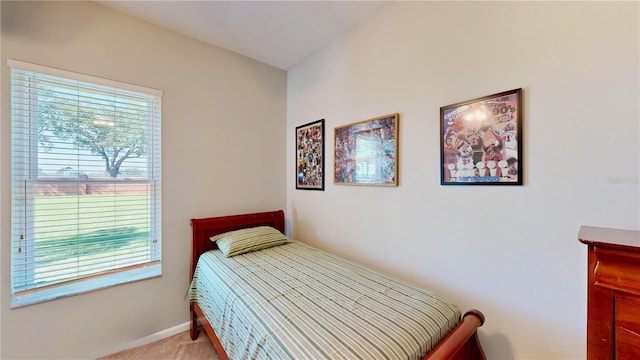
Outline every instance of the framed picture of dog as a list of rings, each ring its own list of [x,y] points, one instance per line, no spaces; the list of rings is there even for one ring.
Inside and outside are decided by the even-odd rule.
[[[441,185],[523,185],[522,146],[522,88],[511,90],[445,106],[440,108]]]
[[[296,127],[296,189],[313,190],[324,190],[324,119],[322,119]]]

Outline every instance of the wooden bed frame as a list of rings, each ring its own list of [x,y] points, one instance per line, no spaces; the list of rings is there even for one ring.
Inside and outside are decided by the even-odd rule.
[[[193,245],[191,263],[191,280],[192,280],[198,258],[203,253],[216,248],[215,243],[209,240],[211,236],[238,229],[264,225],[273,227],[284,233],[284,213],[281,209],[277,211],[196,219],[191,219],[193,239]],[[458,360],[487,359],[478,338],[477,330],[484,322],[484,316],[479,310],[471,310],[465,314],[458,325],[439,343],[428,353],[424,356],[423,360],[440,360],[445,359]],[[191,316],[190,335],[194,341],[199,336],[198,319],[212,342],[221,360],[228,360],[228,357],[214,330],[204,315],[197,302],[190,303]]]

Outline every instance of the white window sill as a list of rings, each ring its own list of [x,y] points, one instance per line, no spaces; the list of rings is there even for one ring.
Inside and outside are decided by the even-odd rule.
[[[66,297],[89,292],[105,288],[147,279],[160,277],[162,273],[161,263],[157,263],[152,265],[89,279],[58,286],[49,287],[42,289],[24,292],[17,295],[13,295],[11,301],[11,308],[17,308]]]

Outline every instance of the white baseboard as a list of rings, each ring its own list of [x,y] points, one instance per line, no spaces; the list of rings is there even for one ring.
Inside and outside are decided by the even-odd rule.
[[[189,321],[175,326],[155,333],[136,340],[113,349],[106,355],[115,353],[124,350],[132,348],[149,344],[169,337],[180,333],[186,331],[190,329],[190,322]]]
[[[134,341],[128,344],[126,348],[131,348],[135,347],[149,344],[169,337],[180,333],[186,331],[190,329],[190,321],[177,325],[173,327],[163,330],[142,338]]]

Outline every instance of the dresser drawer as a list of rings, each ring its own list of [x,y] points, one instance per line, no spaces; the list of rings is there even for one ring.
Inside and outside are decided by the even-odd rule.
[[[622,291],[636,296],[640,296],[640,252],[631,252],[618,249],[611,249],[604,247],[595,247],[594,252],[597,259],[595,264],[594,275],[595,285],[601,287],[616,291]]]
[[[640,359],[640,300],[631,300],[626,298],[616,297],[615,300],[615,350],[615,360],[635,360]]]

